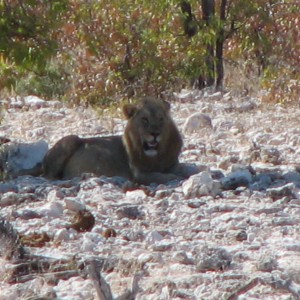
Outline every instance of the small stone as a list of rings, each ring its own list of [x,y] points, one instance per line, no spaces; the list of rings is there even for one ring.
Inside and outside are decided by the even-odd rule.
[[[212,179],[210,172],[205,171],[194,175],[184,182],[182,186],[183,192],[186,197],[197,197],[210,195],[214,197],[220,193],[220,187],[219,182]]]
[[[219,164],[218,162],[218,167],[224,170],[226,170],[231,166],[233,165],[231,164],[237,163],[239,161],[239,157],[235,156],[226,156],[222,158],[221,157]]]
[[[222,248],[212,248],[205,246],[203,246],[196,258],[197,262],[197,268],[198,270],[203,272],[208,271],[218,271],[222,270],[223,271],[229,267],[231,263],[232,259],[232,257],[230,253],[226,250]]]
[[[164,199],[163,201],[168,197],[170,197],[172,193],[172,190],[170,189],[166,189],[168,190],[160,190],[156,191],[155,196],[155,198],[160,199]]]
[[[51,238],[47,232],[34,232],[24,235],[22,235],[21,238],[22,241],[25,246],[34,247],[45,247],[45,245],[51,241],[52,237]]]
[[[298,286],[300,283],[300,258],[299,253],[292,253],[281,257],[278,261],[278,269],[282,270],[288,279],[294,281]],[[299,300],[299,297],[295,298]]]
[[[10,139],[9,139],[4,136],[0,135],[0,145],[10,142]]]
[[[287,181],[288,182],[299,183],[300,181],[300,173],[296,171],[290,171],[283,174],[283,179]]]
[[[145,236],[144,237],[144,232],[141,230],[136,231],[134,230],[122,230],[122,238],[123,236],[124,240],[134,242],[140,242],[144,240]]]
[[[272,179],[270,175],[266,174],[257,174],[259,175],[255,175],[253,179],[254,182],[250,185],[251,189],[260,191],[265,190],[272,184]]]
[[[95,224],[95,219],[91,212],[90,212],[87,210],[82,210],[77,212],[72,221],[72,223],[70,226],[70,228],[72,228],[79,232],[90,231],[93,227]]]
[[[277,268],[277,264],[278,266],[277,260],[273,257],[268,255],[264,255],[260,257],[256,265],[257,269],[258,270],[264,272],[270,272]]]
[[[147,234],[146,239],[147,244],[150,244],[151,245],[155,243],[163,240],[164,238],[158,231],[154,230]]]
[[[64,241],[68,241],[70,239],[70,235],[69,230],[65,229],[67,228],[61,228],[63,229],[58,229],[55,234],[54,237],[54,241],[58,243],[60,243]]]
[[[53,190],[52,190],[48,193],[47,197],[47,201],[50,202],[60,200],[64,198],[64,194],[59,190],[57,189]]]
[[[60,217],[63,213],[63,207],[61,203],[57,202],[51,202],[38,209],[37,213],[41,215],[42,216],[47,217],[51,217],[55,218]]]
[[[240,104],[237,108],[238,112],[243,113],[243,112],[247,112],[253,110],[257,107],[256,103],[252,100],[247,100],[249,101],[245,101]]]
[[[135,220],[136,219],[141,219],[144,215],[141,210],[140,210],[138,206],[133,205],[129,205],[122,207],[118,209],[117,209],[116,213],[118,217],[118,218],[122,219],[123,218],[127,218]]]
[[[215,92],[215,93],[208,95],[208,99],[213,101],[217,101],[222,99],[222,93],[220,92]]]
[[[190,133],[202,130],[203,129],[209,129],[211,130],[213,128],[211,119],[208,115],[197,112],[198,113],[195,113],[189,117],[187,119],[183,126],[183,132],[186,133]]]
[[[271,188],[267,189],[267,195],[274,200],[276,200],[280,199],[284,197],[291,197],[293,196],[293,192],[295,189],[295,184],[293,183],[289,183],[287,184],[279,187],[273,188]]]
[[[293,244],[288,244],[285,246],[288,251],[291,251],[300,252],[300,243],[295,243]]]
[[[83,232],[83,237],[85,240],[89,240],[93,242],[98,244],[101,243],[101,245],[104,241],[104,238],[102,234],[97,233],[93,232],[85,232],[84,234]]]
[[[138,190],[128,191],[126,193],[126,197],[128,200],[133,201],[137,203],[142,203],[145,199],[146,201],[147,196],[144,191],[145,190],[140,189],[136,189]]]
[[[263,148],[262,147],[260,157],[261,155],[261,160],[266,163],[271,163],[275,165],[276,165],[280,164],[281,160],[280,159],[280,153],[278,149],[274,148]]]
[[[23,107],[24,103],[24,101],[22,97],[18,96],[14,97],[11,97],[9,100],[9,104],[10,108],[12,108],[19,109]]]
[[[138,262],[142,264],[148,263],[151,262],[161,262],[162,260],[162,254],[158,253],[144,253],[140,255],[139,255],[137,259]]]
[[[246,261],[250,259],[249,254],[247,252],[241,251],[242,252],[238,252],[233,255],[233,259],[231,259],[235,262],[239,262],[240,263]]]
[[[86,252],[91,252],[95,249],[97,245],[93,242],[87,239],[84,239],[82,243],[81,244],[81,248],[80,246],[81,251]]]
[[[32,219],[41,218],[41,215],[35,211],[28,209],[24,209],[23,211],[19,212],[13,212],[12,215],[17,218],[23,219],[24,220],[28,220]]]
[[[185,251],[179,251],[175,252],[172,256],[173,261],[183,264],[191,264],[193,263],[191,259],[189,259]]]
[[[45,107],[47,102],[44,100],[36,96],[28,96],[24,98],[25,105],[35,108],[40,108]]]
[[[247,240],[247,235],[246,231],[243,230],[239,232],[236,236],[236,240],[238,241],[242,241]]]
[[[166,210],[169,206],[170,208],[170,201],[166,198],[165,198],[162,200],[157,201],[156,206],[155,204],[156,208],[157,208]]]
[[[71,198],[65,198],[64,200],[66,209],[70,210],[71,211],[79,212],[80,211],[85,210],[85,206],[81,203],[78,201],[74,200]]]
[[[189,200],[187,204],[189,206],[187,207],[194,208],[199,208],[201,206],[206,204],[206,202],[205,201],[195,200]]]
[[[44,136],[45,132],[45,127],[38,127],[40,128],[36,128],[27,132],[27,136],[31,138],[37,139],[41,139]]]
[[[278,206],[280,207],[267,207],[257,210],[256,213],[257,215],[262,214],[272,214],[277,213],[281,211],[282,211],[282,207]]]
[[[174,245],[174,243],[169,241],[162,241],[155,243],[152,247],[153,251],[158,251],[162,252],[166,251],[171,250]]]
[[[211,175],[214,180],[219,180],[224,177],[225,177],[224,173],[220,170],[211,170]]]
[[[116,237],[117,235],[116,231],[112,228],[108,228],[106,229],[105,229],[102,235],[107,239],[112,237]]]
[[[4,183],[0,182],[0,194],[2,195],[8,192],[12,192],[13,191],[17,192],[18,190],[18,188],[16,184],[12,183]],[[0,200],[0,208],[2,205],[2,197]],[[4,201],[3,206],[6,206]],[[1,176],[2,175],[0,171]],[[0,167],[1,169],[1,165]]]
[[[298,218],[294,219],[296,218],[284,217],[277,217],[272,220],[272,223],[276,226],[289,226],[296,225],[300,223],[300,219]]]
[[[62,108],[63,107],[63,103],[61,101],[55,100],[50,100],[52,101],[47,101],[47,106],[52,107],[56,109]],[[66,114],[65,113],[64,109],[63,112],[60,113],[62,113]]]
[[[232,172],[223,178],[221,178],[221,184],[224,190],[234,190],[239,187],[244,186],[248,187],[247,186],[252,182],[252,175],[249,170],[245,169],[244,170],[240,170]]]
[[[4,194],[3,194],[0,200],[0,207],[4,207],[16,204],[18,204],[20,198],[18,194],[14,192],[8,192]]]

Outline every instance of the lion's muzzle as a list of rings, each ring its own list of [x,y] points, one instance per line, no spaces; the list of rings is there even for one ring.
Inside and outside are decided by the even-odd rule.
[[[158,154],[158,150],[160,138],[160,136],[156,134],[152,134],[154,135],[150,135],[144,140],[143,145],[143,147],[145,155],[149,157],[153,157],[157,155]]]

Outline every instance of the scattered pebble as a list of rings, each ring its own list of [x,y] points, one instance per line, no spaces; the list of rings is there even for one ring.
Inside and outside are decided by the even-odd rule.
[[[234,190],[238,188],[238,187],[245,186],[247,187],[252,181],[252,175],[249,170],[245,169],[244,170],[240,170],[229,173],[228,175],[222,178],[221,179],[221,184],[223,189],[226,190]]]
[[[232,260],[232,257],[229,252],[224,249],[220,248],[214,248],[205,246],[200,249],[199,254],[198,254],[196,259],[197,263],[197,269],[202,272],[211,271],[223,271],[227,269],[230,265]]]
[[[120,219],[124,218],[135,219],[139,219],[143,218],[144,214],[143,213],[138,206],[131,205],[127,205],[125,206],[120,208],[116,210],[116,214]]]
[[[218,182],[213,180],[211,176],[210,172],[205,171],[195,175],[192,175],[189,179],[184,182],[182,186],[183,190],[183,194],[188,198],[193,197],[198,197],[210,195],[215,196],[219,194],[221,192],[220,187]]]
[[[207,130],[207,129],[211,130],[213,129],[212,122],[211,118],[208,115],[200,113],[195,113],[188,118],[187,119],[183,126],[183,132],[187,134],[190,134],[194,132],[198,132],[204,129]]]
[[[269,255],[262,255],[259,259],[256,266],[259,271],[266,272],[270,272],[277,268],[278,262],[277,264],[277,260],[273,256]]]

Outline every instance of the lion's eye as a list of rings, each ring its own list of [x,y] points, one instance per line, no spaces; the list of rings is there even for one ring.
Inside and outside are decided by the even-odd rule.
[[[143,117],[142,120],[143,124],[147,126],[149,123],[148,119],[145,117]]]

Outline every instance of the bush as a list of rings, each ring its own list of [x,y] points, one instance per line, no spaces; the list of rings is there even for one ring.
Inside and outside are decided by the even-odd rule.
[[[0,33],[0,90],[14,91],[19,94],[34,94],[47,98],[57,97],[75,103],[103,107],[122,100],[147,94],[158,95],[165,92],[180,89],[199,76],[212,76],[213,69],[208,68],[207,59],[208,46],[213,45],[217,42],[220,30],[224,30],[224,57],[227,62],[233,62],[238,65],[239,71],[244,70],[245,85],[255,77],[276,101],[285,101],[296,96],[294,82],[300,79],[297,72],[299,66],[299,49],[296,45],[300,38],[300,21],[296,3],[292,0],[283,1],[240,0],[227,3],[225,20],[220,18],[220,1],[215,1],[216,12],[209,24],[203,20],[201,4],[195,0],[188,1],[191,7],[194,30],[192,36],[187,36],[183,26],[188,16],[180,9],[182,1],[174,0],[151,1],[99,0],[57,0],[53,1],[31,0],[23,0],[20,5],[12,1],[0,1]],[[234,70],[225,75],[225,82],[232,84],[228,88],[240,87],[240,80],[232,80]],[[216,60],[210,63],[216,64]]]

